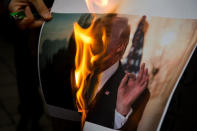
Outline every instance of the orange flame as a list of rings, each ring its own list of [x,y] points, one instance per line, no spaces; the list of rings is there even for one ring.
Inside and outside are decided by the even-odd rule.
[[[81,27],[78,23],[74,23],[74,34],[76,46],[75,64],[74,79],[75,79],[74,86],[77,91],[76,94],[76,99],[77,107],[79,112],[82,112],[82,118],[81,122],[83,127],[86,117],[86,115],[88,111],[87,107],[88,105],[96,95],[97,86],[91,87],[93,90],[89,100],[86,99],[86,94],[88,90],[92,76],[95,74],[95,70],[96,68],[95,63],[100,60],[99,59],[103,57],[107,49],[107,44],[106,40],[107,36],[106,35],[106,30],[104,26],[102,29],[97,30],[101,35],[98,39],[98,34],[95,34],[96,31],[94,29],[96,19],[96,15],[94,13],[94,18],[91,23],[89,27],[85,29]],[[94,10],[95,8],[103,11],[106,13],[111,13],[115,12],[115,11],[120,3],[117,4],[117,1],[115,4],[109,3],[113,1],[111,0],[86,0],[86,3],[90,12],[94,12],[97,10]],[[97,79],[99,79],[99,77],[97,74]],[[101,47],[101,49],[97,48]]]
[[[91,13],[97,13],[95,12],[99,13],[97,12],[102,13],[115,13],[118,8],[118,7],[123,0],[86,0],[86,3],[88,8]]]
[[[84,122],[86,117],[87,109],[87,103],[84,97],[86,96],[84,96],[88,89],[88,87],[90,80],[90,78],[88,82],[88,77],[91,76],[93,76],[95,69],[96,68],[94,64],[99,58],[105,54],[107,48],[106,39],[106,35],[104,27],[102,30],[102,42],[98,44],[101,44],[102,50],[98,53],[95,54],[94,51],[96,48],[96,43],[98,43],[96,39],[95,41],[95,36],[93,36],[94,32],[93,34],[94,21],[96,20],[96,16],[89,28],[85,29],[81,27],[78,23],[74,23],[74,34],[76,45],[75,67],[75,73],[74,71],[75,77],[75,85],[77,89],[76,97],[77,103],[77,107],[80,112],[82,112],[82,126]],[[94,87],[95,89],[96,91],[96,87]],[[94,94],[95,93],[91,94],[94,95]]]

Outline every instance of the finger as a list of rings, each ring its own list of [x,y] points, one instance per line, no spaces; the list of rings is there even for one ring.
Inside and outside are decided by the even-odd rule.
[[[41,27],[44,21],[42,20],[37,20],[35,21],[28,26],[31,30],[32,29],[36,28]]]
[[[143,84],[141,87],[142,87],[142,91],[143,90],[148,86],[148,78]]]
[[[140,90],[142,93],[144,91],[147,86],[147,83],[148,82],[144,83]]]
[[[34,18],[34,17],[31,10],[29,6],[26,6],[25,11],[26,18],[27,18],[33,22]]]
[[[27,3],[20,3],[18,4],[9,4],[8,8],[10,12],[15,12],[23,10],[26,5],[27,7]]]
[[[145,86],[148,86],[149,82],[149,76],[147,76],[147,80],[145,81],[147,81],[147,85]]]
[[[136,80],[136,78],[135,74],[131,73],[127,73],[129,78],[133,79],[131,80]]]
[[[49,13],[49,9],[48,9],[43,1],[44,0],[30,0],[31,2],[34,6],[38,12],[41,17],[45,20],[50,20],[52,17],[50,11]]]
[[[142,78],[142,76],[144,72],[145,63],[143,63],[140,68],[139,74],[138,74],[137,78],[137,82],[140,82]]]
[[[141,86],[143,88],[146,88],[148,85],[149,81],[149,77],[147,75],[146,79]],[[146,87],[144,87],[144,86],[145,86]]]
[[[142,89],[146,88],[148,86],[149,80],[148,69],[146,69],[146,73],[147,73],[146,77],[144,79],[143,83],[141,85]]]
[[[29,6],[26,6],[25,11],[25,16],[26,16],[23,20],[17,21],[17,22],[19,26],[22,30],[27,28],[32,22],[33,24],[34,18],[34,17]]]
[[[8,8],[10,12],[15,12],[23,10],[25,6],[29,5],[28,4],[26,1],[22,1],[18,2],[11,0],[9,4]]]
[[[128,74],[125,74],[125,75],[121,81],[119,88],[120,86],[120,88],[124,87],[127,83],[129,76],[128,78]]]
[[[147,67],[145,70],[144,68],[144,73],[142,75],[142,80],[140,82],[141,86],[147,79],[148,71]]]

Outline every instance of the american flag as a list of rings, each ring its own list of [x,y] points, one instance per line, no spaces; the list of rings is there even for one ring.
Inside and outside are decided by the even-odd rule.
[[[144,38],[147,25],[146,18],[146,16],[143,16],[140,21],[137,28],[133,38],[132,41],[132,46],[129,51],[129,55],[127,56],[126,61],[127,62],[123,63],[123,68],[126,70],[124,71],[130,72],[134,74],[137,74],[140,68],[140,65],[143,53]]]

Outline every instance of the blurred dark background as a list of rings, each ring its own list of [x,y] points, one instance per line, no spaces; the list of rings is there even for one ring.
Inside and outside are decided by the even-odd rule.
[[[162,126],[161,131],[192,131],[197,130],[196,124],[197,114],[197,103],[196,98],[197,100],[197,93],[196,95],[197,89],[197,50],[196,48],[184,72],[174,93],[171,101],[165,118]]]
[[[35,131],[50,131],[52,130],[50,118],[46,114],[46,110],[43,104],[43,99],[41,95],[41,91],[38,85],[37,62],[36,58],[37,58],[35,50],[37,46],[36,44],[31,47],[29,39],[33,42],[32,43],[38,39],[32,40],[28,37],[29,31],[23,31],[19,30],[15,24],[15,21],[9,17],[8,7],[8,0],[0,0],[0,131],[30,131],[28,130]]]
[[[18,124],[20,120],[20,116],[18,107],[19,103],[19,98],[17,86],[18,85],[17,81],[16,64],[18,62],[23,63],[28,62],[29,58],[31,60],[28,56],[24,56],[24,54],[20,54],[20,56],[17,56],[16,55],[16,49],[23,48],[23,52],[26,48],[22,43],[27,39],[26,32],[22,32],[17,29],[12,19],[10,19],[9,14],[7,8],[7,0],[1,0],[0,3],[0,131],[15,131]],[[197,130],[196,124],[197,114],[197,103],[196,99],[197,95],[197,60],[196,62],[197,56],[197,49],[196,49],[182,77],[176,89],[172,99],[165,118],[160,131],[173,131],[192,130]],[[40,119],[40,126],[43,131],[51,131],[51,125],[50,120],[46,114],[44,108],[44,112]],[[23,64],[24,68],[23,72],[28,72],[28,70],[32,70],[33,67],[29,66],[29,64]],[[27,75],[27,78],[32,77]],[[17,58],[17,62],[16,61],[16,56]]]

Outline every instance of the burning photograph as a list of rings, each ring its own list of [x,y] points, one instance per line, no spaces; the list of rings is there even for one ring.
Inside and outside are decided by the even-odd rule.
[[[44,97],[47,105],[63,110],[65,117],[61,119],[73,121],[79,119],[82,130],[88,131],[92,130],[96,127],[100,129],[132,131],[156,130],[161,119],[170,96],[175,88],[192,52],[196,46],[197,40],[197,20],[191,19],[180,19],[159,17],[132,15],[111,13],[103,14],[81,13],[52,13],[53,19],[44,25],[41,32],[39,44],[39,63],[40,81]]]

